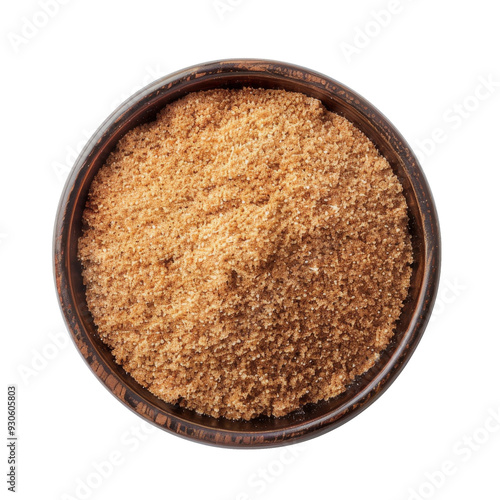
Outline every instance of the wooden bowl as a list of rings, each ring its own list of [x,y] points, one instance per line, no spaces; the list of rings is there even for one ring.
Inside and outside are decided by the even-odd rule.
[[[331,78],[304,68],[280,62],[261,60],[229,60],[207,63],[182,70],[153,82],[123,103],[97,130],[78,157],[63,190],[55,222],[54,245],[54,274],[61,309],[70,333],[83,358],[94,373],[115,397],[146,420],[162,429],[196,441],[229,447],[267,447],[293,443],[314,437],[340,426],[369,406],[389,387],[407,363],[422,336],[431,313],[438,286],[440,262],[440,236],[437,216],[431,193],[418,161],[407,143],[391,123],[375,108],[359,95]],[[92,179],[122,136],[137,125],[154,120],[157,112],[166,105],[190,92],[218,88],[240,88],[244,86],[279,89],[300,92],[319,99],[330,110],[345,116],[370,138],[389,162],[402,184],[409,209],[410,227],[414,252],[413,272],[409,294],[392,341],[373,368],[355,380],[344,393],[328,401],[309,405],[285,417],[278,418],[264,417],[249,421],[237,421],[200,415],[192,411],[164,402],[142,387],[115,362],[108,347],[101,341],[87,307],[80,263],[77,258],[77,242],[82,230],[82,214]]]

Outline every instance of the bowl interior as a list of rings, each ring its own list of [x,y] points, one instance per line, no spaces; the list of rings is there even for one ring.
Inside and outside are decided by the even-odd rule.
[[[423,332],[435,293],[430,287],[427,261],[429,257],[428,230],[431,220],[422,207],[422,197],[427,196],[433,210],[432,199],[414,156],[399,135],[381,114],[353,92],[334,81],[299,68],[274,64],[214,64],[178,73],[154,83],[128,100],[98,130],[78,159],[63,193],[55,232],[56,280],[64,315],[77,346],[94,371],[117,397],[152,422],[188,437],[218,444],[238,445],[236,435],[242,435],[241,443],[251,445],[267,445],[266,435],[276,444],[289,439],[300,439],[306,432],[313,434],[323,432],[326,423],[337,425],[352,417],[394,379],[404,365]],[[279,418],[262,417],[248,422],[208,417],[164,402],[142,387],[115,362],[108,348],[99,338],[87,307],[80,263],[77,258],[77,243],[82,230],[82,214],[92,179],[120,138],[135,126],[155,119],[156,113],[169,103],[190,92],[218,88],[240,88],[246,86],[296,91],[319,99],[330,110],[345,116],[369,137],[387,159],[402,184],[409,209],[410,229],[414,253],[413,273],[409,293],[392,341],[373,368],[355,380],[344,393],[329,401],[309,405],[285,417]],[[424,301],[423,292],[430,296],[430,303]],[[200,428],[207,438],[200,438]]]

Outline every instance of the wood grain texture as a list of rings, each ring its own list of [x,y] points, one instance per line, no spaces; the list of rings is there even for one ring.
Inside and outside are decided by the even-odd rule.
[[[76,161],[63,190],[55,222],[54,237],[54,274],[61,310],[74,343],[90,368],[108,390],[126,406],[157,427],[186,438],[210,444],[231,447],[264,447],[284,445],[314,437],[341,425],[358,414],[380,396],[396,378],[408,361],[424,332],[436,297],[440,266],[440,236],[437,216],[431,192],[417,159],[406,142],[395,128],[377,109],[356,93],[332,79],[308,69],[280,62],[260,60],[229,60],[213,62],[185,69],[160,79],[141,90],[121,105],[99,128],[89,141]],[[77,258],[77,242],[82,230],[82,213],[92,179],[120,138],[137,125],[153,120],[160,108],[190,92],[216,88],[240,88],[244,86],[281,89],[299,92],[320,99],[327,108],[346,117],[366,134],[388,160],[401,183],[409,207],[410,229],[414,251],[413,275],[409,292],[394,338],[373,368],[354,381],[344,393],[329,401],[313,404],[282,418],[263,417],[250,421],[236,421],[199,415],[192,411],[163,402],[141,386],[114,361],[109,349],[99,338],[86,304],[80,264]]]

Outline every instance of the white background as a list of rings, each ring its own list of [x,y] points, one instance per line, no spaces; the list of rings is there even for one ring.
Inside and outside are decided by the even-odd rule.
[[[225,0],[153,1],[52,0],[51,17],[42,14],[41,0],[26,0],[1,3],[1,133],[0,229],[2,360],[2,405],[6,404],[6,385],[17,384],[19,403],[19,454],[18,499],[35,499],[175,497],[231,500],[248,498],[439,499],[500,498],[500,428],[498,219],[500,80],[498,5],[491,0],[412,0],[304,1]],[[436,200],[442,229],[443,261],[441,286],[433,320],[409,365],[386,394],[360,416],[338,429],[298,446],[266,450],[227,450],[196,444],[142,425],[142,420],[109,395],[82,360],[65,330],[53,289],[51,243],[55,210],[68,168],[86,139],[117,105],[137,89],[163,75],[199,62],[232,57],[270,58],[295,63],[320,71],[350,86],[378,107],[417,149]],[[94,468],[114,458],[113,470]],[[6,472],[7,448],[3,444],[0,459]],[[2,478],[2,499],[8,487]]]

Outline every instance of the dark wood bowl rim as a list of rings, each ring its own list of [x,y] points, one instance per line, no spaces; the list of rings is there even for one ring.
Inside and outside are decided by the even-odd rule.
[[[123,404],[149,422],[162,429],[205,444],[239,448],[247,447],[258,448],[290,444],[314,437],[342,425],[372,404],[393,382],[411,357],[423,334],[431,313],[438,287],[440,266],[440,236],[438,220],[432,195],[418,160],[402,136],[383,114],[367,101],[349,88],[326,76],[303,67],[276,61],[253,59],[233,59],[211,62],[186,68],[159,79],[137,92],[118,107],[100,126],[79,155],[63,189],[55,221],[53,248],[55,282],[61,310],[72,339],[86,363],[107,389]],[[73,291],[68,245],[69,233],[75,210],[78,184],[88,164],[88,159],[98,151],[103,137],[114,127],[132,119],[147,102],[165,92],[175,92],[179,88],[179,97],[186,91],[181,89],[195,79],[205,79],[213,88],[217,87],[217,80],[230,73],[244,77],[249,74],[281,79],[292,82],[302,81],[329,91],[333,98],[354,113],[358,113],[371,121],[374,127],[393,145],[405,167],[407,179],[416,193],[419,213],[423,227],[425,263],[421,288],[408,327],[388,361],[365,387],[348,401],[332,411],[308,421],[299,421],[278,429],[263,429],[258,421],[242,430],[234,430],[230,421],[218,419],[214,427],[214,418],[193,415],[189,411],[179,414],[163,405],[153,396],[147,400],[139,394],[133,383],[126,383],[117,373],[117,365],[105,359],[95,347],[83,323]]]

